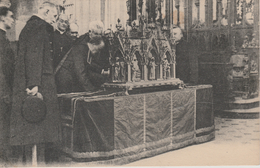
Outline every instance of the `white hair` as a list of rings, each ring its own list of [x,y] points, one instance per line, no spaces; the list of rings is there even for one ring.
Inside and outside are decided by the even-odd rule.
[[[47,15],[48,11],[56,11],[57,13],[57,17],[59,14],[58,6],[55,4],[51,2],[45,1],[47,2],[43,2],[40,6],[39,4],[38,15],[47,22],[51,24],[55,23],[56,21],[56,17],[55,20],[53,19],[48,18]]]
[[[59,19],[62,19],[68,21],[69,19],[68,15],[64,14],[60,14],[59,17]]]
[[[70,26],[69,26],[71,31],[78,32],[79,27],[78,26],[76,23],[71,23]]]
[[[102,30],[103,32],[103,27],[104,27],[103,23],[100,21],[92,21],[92,23],[91,21],[89,25],[89,29],[92,33],[92,31],[95,32],[97,30]]]
[[[40,11],[41,9],[45,9],[56,8],[57,10],[58,6],[57,5],[51,2],[46,1],[42,3],[39,7]]]

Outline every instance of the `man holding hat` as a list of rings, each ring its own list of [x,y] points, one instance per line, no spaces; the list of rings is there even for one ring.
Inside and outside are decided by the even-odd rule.
[[[55,23],[58,15],[58,9],[55,4],[48,2],[43,2],[38,9],[38,14],[34,15],[28,20],[19,37],[18,54],[16,61],[14,77],[13,102],[11,114],[11,119],[10,144],[16,146],[23,146],[25,150],[25,154],[27,163],[31,163],[32,155],[32,147],[36,145],[37,146],[38,162],[43,163],[45,162],[45,145],[48,143],[53,143],[60,140],[60,116],[58,106],[54,76],[52,39],[54,29],[51,24]]]

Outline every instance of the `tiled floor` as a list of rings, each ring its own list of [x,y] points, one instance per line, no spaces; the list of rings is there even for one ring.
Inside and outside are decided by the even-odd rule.
[[[260,130],[259,119],[228,119],[215,117],[215,143],[225,143],[225,141],[236,142],[238,142],[242,144],[249,144],[254,143],[258,141],[260,141]]]
[[[228,119],[215,117],[215,139],[211,141],[202,144],[189,146],[181,149],[169,152],[150,158],[140,160],[126,165],[127,166],[218,166],[251,165],[260,165],[260,130],[259,119]]]

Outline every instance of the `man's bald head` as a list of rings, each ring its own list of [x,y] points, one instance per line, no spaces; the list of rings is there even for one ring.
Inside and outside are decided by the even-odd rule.
[[[102,34],[104,25],[103,24],[101,21],[92,21],[91,23],[90,21],[89,28],[90,32],[92,33],[96,33],[101,35]]]
[[[69,20],[68,15],[64,14],[60,14],[59,17],[59,19],[68,20]]]
[[[90,43],[89,47],[92,53],[93,54],[97,53],[99,51],[104,47],[104,43],[102,38],[103,28],[104,27],[102,22],[100,21],[92,21],[91,23],[90,21],[89,28],[89,35],[90,39],[89,43]]]
[[[78,32],[79,28],[77,24],[75,23],[71,23],[69,27],[70,29],[70,35],[73,39],[74,41],[78,36]]]
[[[178,27],[173,27],[171,30],[171,35],[173,40],[174,39],[176,43],[177,41],[178,43],[179,39],[180,41],[183,36],[182,30]]]
[[[79,27],[78,26],[76,23],[71,23],[70,26],[70,31],[74,32],[78,32]]]

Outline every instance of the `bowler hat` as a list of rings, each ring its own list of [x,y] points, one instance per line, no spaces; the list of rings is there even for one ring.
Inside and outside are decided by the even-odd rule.
[[[46,105],[44,101],[40,98],[31,95],[31,96],[26,97],[26,98],[23,103],[22,108],[22,116],[27,122],[32,123],[38,123],[44,120],[46,116]]]

